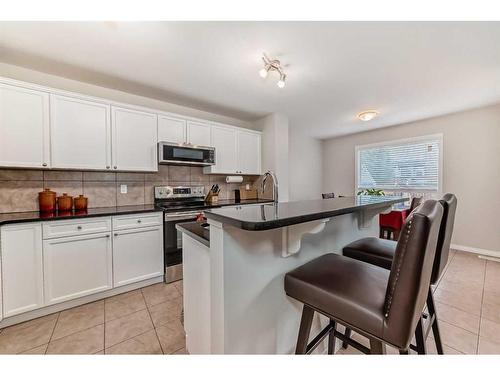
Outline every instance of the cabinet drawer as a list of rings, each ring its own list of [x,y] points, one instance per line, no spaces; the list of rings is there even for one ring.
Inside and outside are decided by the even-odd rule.
[[[113,230],[127,229],[131,229],[152,226],[163,225],[163,212],[157,212],[149,214],[126,215],[120,216],[113,216]]]
[[[111,231],[111,217],[101,217],[103,218],[81,219],[74,219],[58,221],[55,221],[43,224],[43,238],[46,239],[64,237],[85,234],[90,234],[94,233],[107,232]]]

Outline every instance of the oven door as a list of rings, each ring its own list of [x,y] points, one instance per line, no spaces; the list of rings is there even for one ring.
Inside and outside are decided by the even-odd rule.
[[[207,166],[215,164],[215,149],[212,147],[196,146],[181,144],[166,142],[160,142],[158,146],[159,148],[159,160],[160,164],[179,164],[194,165]]]
[[[196,217],[202,212],[199,211],[191,211],[187,212],[165,213],[164,238],[164,251],[165,273],[165,282],[170,283],[182,279],[182,233],[175,228],[176,224],[180,223],[196,221]]]

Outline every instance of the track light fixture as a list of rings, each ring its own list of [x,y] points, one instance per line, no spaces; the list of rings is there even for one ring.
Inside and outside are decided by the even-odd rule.
[[[264,68],[263,68],[259,71],[259,75],[263,78],[267,77],[269,72],[271,71],[275,71],[279,73],[280,77],[279,81],[277,82],[277,86],[280,88],[284,88],[285,84],[286,76],[279,60],[275,59],[272,60],[268,58],[266,54],[264,52],[263,55],[262,59],[264,63]]]

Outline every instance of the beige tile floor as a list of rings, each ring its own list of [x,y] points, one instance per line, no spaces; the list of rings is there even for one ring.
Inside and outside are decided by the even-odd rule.
[[[161,283],[77,307],[0,330],[0,353],[5,354],[185,354],[185,333],[181,322],[182,302],[182,281],[171,284]]]
[[[0,353],[53,354],[185,354],[185,334],[181,323],[182,299],[182,281],[172,284],[158,284],[81,306],[3,329],[0,333]],[[445,354],[500,354],[500,263],[481,259],[471,254],[452,251],[447,267],[435,290],[435,297]],[[428,337],[427,348],[429,353],[436,353],[433,337]],[[346,350],[340,350],[340,354],[360,354],[351,347]],[[356,339],[367,344],[366,340],[357,335]],[[393,348],[387,348],[388,353],[398,353]]]
[[[500,354],[500,263],[479,258],[475,255],[468,253],[456,251],[452,251],[445,271],[435,288],[434,295],[442,340],[446,354]],[[436,353],[435,343],[431,335],[425,344],[429,353]],[[351,347],[346,350],[341,350],[340,354],[360,354]],[[369,343],[357,334],[355,338],[364,343]],[[397,353],[397,349],[387,348],[387,353]]]

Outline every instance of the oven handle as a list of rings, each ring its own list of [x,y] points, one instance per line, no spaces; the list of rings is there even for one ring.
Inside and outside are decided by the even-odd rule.
[[[170,214],[166,214],[165,216],[165,220],[166,222],[182,220],[187,219],[194,219],[202,212],[192,212],[188,213]]]

